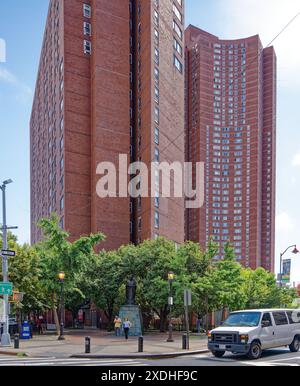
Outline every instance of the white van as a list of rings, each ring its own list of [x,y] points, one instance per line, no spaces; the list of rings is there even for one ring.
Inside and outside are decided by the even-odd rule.
[[[288,310],[280,309],[276,310],[267,309],[263,310],[250,310],[234,312],[222,323],[222,326],[211,331],[208,335],[208,347],[215,357],[221,358],[227,352],[246,355],[251,359],[260,359],[263,350],[285,346],[289,346],[291,352],[298,352],[300,348],[300,310]]]

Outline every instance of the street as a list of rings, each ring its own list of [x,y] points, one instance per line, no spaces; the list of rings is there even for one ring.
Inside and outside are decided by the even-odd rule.
[[[52,357],[48,358],[16,358],[0,356],[0,366],[100,366],[113,367],[120,366],[124,367],[147,366],[153,366],[158,367],[163,366],[182,367],[227,366],[249,366],[260,367],[265,366],[269,367],[274,366],[300,366],[300,353],[292,353],[286,348],[281,349],[271,350],[264,352],[262,358],[257,361],[250,361],[247,357],[236,356],[229,354],[220,359],[215,358],[210,354],[204,354],[188,357],[184,357],[169,359],[155,360],[133,359],[109,359],[105,360],[89,359],[59,358]]]

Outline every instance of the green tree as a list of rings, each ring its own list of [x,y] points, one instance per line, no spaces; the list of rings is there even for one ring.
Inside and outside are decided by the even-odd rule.
[[[245,303],[246,299],[244,293],[242,289],[243,282],[242,271],[242,267],[236,260],[233,249],[229,243],[227,243],[224,249],[224,259],[220,260],[215,264],[215,268],[212,273],[212,280],[214,284],[215,282],[216,295],[219,308],[224,310],[227,309],[234,311],[239,309],[244,308]]]
[[[50,218],[41,220],[39,224],[44,234],[44,240],[35,246],[41,260],[42,277],[41,283],[47,294],[47,298],[50,303],[53,310],[57,332],[59,334],[59,322],[57,313],[58,297],[60,289],[60,284],[58,280],[58,272],[64,272],[66,276],[65,283],[66,300],[68,298],[68,294],[81,291],[76,287],[77,281],[77,276],[80,272],[85,271],[89,260],[94,256],[94,248],[106,237],[101,233],[86,237],[82,237],[72,243],[68,240],[70,235],[59,227],[59,223],[58,216],[54,213]]]
[[[85,280],[82,287],[88,296],[99,308],[103,310],[109,322],[109,326],[112,327],[114,317],[116,313],[118,313],[120,305],[124,302],[124,288],[122,267],[120,255],[116,251],[108,252],[102,251],[102,252],[91,261],[90,261],[87,269],[84,274]]]

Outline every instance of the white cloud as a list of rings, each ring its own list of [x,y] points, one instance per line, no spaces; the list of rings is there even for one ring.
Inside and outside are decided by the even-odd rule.
[[[295,155],[292,162],[292,166],[296,167],[299,166],[300,166],[300,153],[299,153]]]
[[[294,223],[290,216],[287,212],[282,212],[282,213],[276,216],[276,232],[282,232],[286,233],[290,232],[294,230]]]
[[[299,0],[242,0],[218,0],[218,4],[225,17],[224,24],[224,36],[221,38],[238,38],[252,35],[259,34],[265,47],[279,34],[292,18],[296,16],[300,11],[300,4]],[[298,38],[300,35],[300,14],[287,29],[275,40],[274,44],[278,59],[278,81],[284,87],[300,87],[300,82],[299,72],[300,64],[300,51],[298,48]]]
[[[11,84],[17,84],[18,82],[17,78],[10,72],[7,69],[3,68],[0,67],[0,80],[4,81]]]
[[[15,88],[18,91],[15,95],[16,100],[22,104],[28,102],[29,98],[31,101],[32,93],[32,89],[28,86],[19,80],[15,75],[5,68],[4,67],[0,67],[0,82],[4,82]]]

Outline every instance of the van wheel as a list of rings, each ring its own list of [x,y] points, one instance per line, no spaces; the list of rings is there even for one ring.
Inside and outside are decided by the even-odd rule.
[[[297,352],[299,352],[300,348],[300,340],[299,336],[296,336],[293,341],[291,345],[289,347],[290,351],[294,353]]]
[[[225,351],[213,351],[212,354],[217,358],[221,358],[225,355]]]
[[[262,354],[262,350],[261,346],[259,342],[253,342],[251,345],[250,350],[248,354],[248,358],[252,360],[256,360],[260,358]]]

